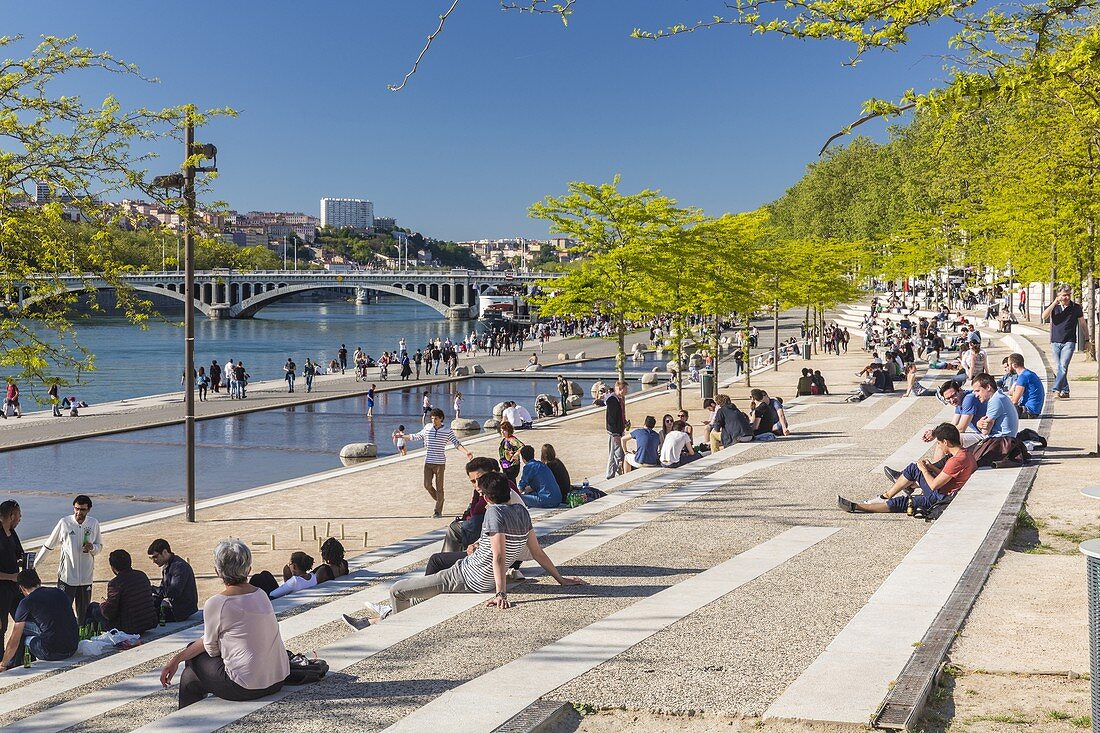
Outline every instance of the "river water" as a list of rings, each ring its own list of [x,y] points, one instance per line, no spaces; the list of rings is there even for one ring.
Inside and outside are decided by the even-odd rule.
[[[309,405],[279,408],[196,423],[196,493],[200,500],[340,467],[339,449],[349,442],[374,442],[381,457],[397,452],[390,435],[400,424],[413,431],[420,424],[423,387],[411,386],[377,395],[373,421],[366,418],[366,397],[339,398]],[[184,496],[183,426],[168,426],[0,453],[0,498],[16,498],[24,510],[19,534],[27,539],[47,533],[60,515],[70,513],[72,496],[82,492],[94,497],[93,514],[102,522],[179,504]],[[387,301],[362,306],[345,303],[275,304],[250,321],[197,321],[197,363],[209,363],[210,358],[243,360],[254,378],[279,378],[286,355],[301,364],[307,354],[327,361],[344,342],[352,352],[357,345],[373,355],[395,347],[403,335],[412,349],[436,336],[458,338],[474,324],[447,322],[426,306]],[[89,386],[72,392],[92,403],[178,389],[182,331],[161,321],[142,332],[118,317],[96,315],[79,322],[80,340],[95,352],[98,370],[89,376]],[[481,377],[429,387],[432,402],[452,417],[455,392],[463,393],[462,415],[484,422],[500,400],[515,399],[533,411],[533,397],[540,392],[555,393],[554,370],[541,377]],[[603,359],[561,368],[562,373],[575,374],[586,395],[597,376],[613,377],[613,359]],[[653,361],[627,366],[634,376],[655,366]]]

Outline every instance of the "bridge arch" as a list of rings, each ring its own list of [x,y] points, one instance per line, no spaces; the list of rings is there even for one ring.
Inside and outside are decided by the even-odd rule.
[[[337,289],[343,290],[349,287],[346,283],[335,282],[331,283],[289,285],[281,282],[278,288],[270,284],[266,290],[258,289],[256,293],[230,308],[230,318],[251,318],[264,307],[294,294],[316,290]],[[442,316],[447,316],[450,309],[448,305],[412,291],[412,285],[407,285],[408,289],[403,289],[398,285],[371,284],[354,286],[380,293],[397,295],[431,307]]]
[[[177,291],[174,284],[162,285],[130,284],[134,291],[164,296],[185,306],[187,302],[182,283]],[[69,285],[56,291],[52,294],[42,294],[26,298],[22,302],[22,308],[29,308],[35,304],[61,295],[65,293],[81,292],[86,290],[85,285]],[[205,302],[195,299],[193,303],[195,309],[210,318],[212,312]],[[93,285],[97,291],[115,290],[115,286],[105,283]],[[200,291],[196,285],[196,292]]]

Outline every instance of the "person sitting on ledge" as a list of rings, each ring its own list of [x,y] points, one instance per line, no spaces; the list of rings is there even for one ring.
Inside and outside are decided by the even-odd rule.
[[[528,507],[539,508],[551,508],[559,506],[562,502],[562,493],[552,472],[547,465],[534,458],[534,448],[530,445],[525,445],[520,449],[521,467],[521,473],[517,484],[524,502]]]
[[[830,393],[824,377],[819,370],[814,370],[812,376],[813,383],[817,388],[817,394],[825,395],[829,395]]]
[[[801,371],[802,376],[798,379],[796,390],[796,396],[810,396],[818,393],[814,388],[813,371],[804,367]]]
[[[322,563],[315,568],[314,573],[318,584],[326,582],[347,575],[350,569],[345,557],[345,548],[335,537],[329,537],[321,546],[320,550]],[[289,565],[284,568],[284,578],[288,578]]]
[[[904,512],[926,514],[938,504],[949,502],[956,492],[963,487],[978,466],[975,459],[962,445],[958,429],[952,423],[942,423],[932,430],[937,445],[948,457],[942,469],[923,458],[908,465],[897,478],[891,488],[876,498],[861,502],[852,501],[837,495],[838,508],[848,512],[895,513]],[[921,490],[920,494],[913,492],[917,487]]]
[[[161,537],[151,543],[148,549],[148,557],[161,569],[162,579],[160,586],[152,589],[154,604],[158,609],[163,609],[166,621],[182,621],[193,615],[198,609],[198,593],[193,569],[184,559],[173,553],[168,542]]]
[[[214,569],[224,584],[224,589],[207,600],[203,608],[204,635],[172,657],[161,670],[160,681],[164,689],[169,686],[180,664],[187,662],[180,681],[178,705],[181,709],[202,700],[208,693],[229,701],[247,701],[264,697],[280,690],[290,672],[289,661],[272,604],[266,593],[246,582],[252,565],[251,551],[241,540],[229,539],[219,543],[214,551]]]
[[[556,450],[553,445],[548,443],[541,446],[540,453],[540,459],[551,471],[564,497],[570,490],[572,486],[569,472],[565,465],[556,455]]]
[[[0,659],[0,672],[22,665],[27,650],[37,659],[56,661],[67,659],[75,655],[79,641],[78,627],[69,597],[60,589],[43,587],[37,573],[33,568],[18,572],[16,583],[23,595],[13,615],[14,623]]]
[[[114,628],[129,634],[139,635],[157,626],[159,610],[152,601],[153,593],[149,579],[143,571],[132,569],[132,558],[126,550],[116,549],[110,553],[108,560],[114,576],[108,583],[106,599],[102,603],[94,602],[89,604],[83,623],[96,622],[105,630]]]
[[[661,434],[655,430],[656,421],[655,416],[645,416],[644,427],[635,429],[630,432],[628,440],[633,440],[635,444],[635,450],[626,452],[624,460],[624,472],[630,472],[632,468],[659,467],[659,452],[661,441]],[[674,422],[671,415],[666,415],[664,419],[666,428],[670,431]]]
[[[563,576],[542,549],[533,530],[526,505],[508,503],[512,493],[508,479],[502,473],[492,472],[477,477],[476,486],[487,502],[481,537],[469,547],[465,556],[458,555],[458,559],[444,569],[432,573],[434,563],[446,565],[457,553],[438,553],[429,560],[428,575],[400,580],[391,587],[389,604],[366,603],[378,616],[379,621],[443,593],[497,593],[485,606],[506,609],[510,607],[507,595],[507,569],[521,560],[525,549],[544,570],[562,586],[587,584],[581,578]],[[345,614],[342,619],[357,631],[371,626],[370,619],[352,617]]]
[[[274,577],[271,572],[264,570],[252,576],[249,580],[249,584],[265,591],[269,597],[274,599],[316,586],[318,582],[316,575],[310,572],[314,564],[314,558],[301,551],[295,551],[290,557],[289,562],[283,569],[284,582],[279,584]]]
[[[670,468],[679,467],[697,459],[701,455],[693,449],[691,436],[685,431],[685,423],[678,419],[673,425],[673,429],[667,434],[662,444],[660,452],[660,461],[662,466]]]

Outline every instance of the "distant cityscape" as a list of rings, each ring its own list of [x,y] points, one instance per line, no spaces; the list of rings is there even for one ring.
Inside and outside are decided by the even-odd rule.
[[[322,197],[319,203],[319,217],[300,212],[258,211],[240,212],[233,210],[223,212],[199,211],[197,215],[203,227],[225,241],[243,247],[264,246],[279,254],[283,254],[288,242],[295,240],[311,252],[311,262],[331,270],[343,270],[367,267],[397,267],[406,265],[427,266],[440,264],[427,248],[409,249],[409,240],[417,237],[412,231],[399,227],[395,217],[375,216],[373,201],[358,198]],[[540,239],[514,238],[484,239],[454,242],[458,246],[470,250],[487,270],[528,269],[550,263],[567,263],[579,257],[578,242],[566,237]],[[178,213],[159,204],[138,200],[124,199],[117,205],[122,215],[121,227],[132,230],[165,228],[182,232],[184,222]],[[324,247],[325,233],[339,233],[356,237],[390,239],[399,256],[375,254],[370,262],[359,262]],[[63,217],[77,223],[85,218],[70,196],[53,191],[48,184],[38,183],[33,198],[14,205],[41,205],[52,202],[63,203]]]

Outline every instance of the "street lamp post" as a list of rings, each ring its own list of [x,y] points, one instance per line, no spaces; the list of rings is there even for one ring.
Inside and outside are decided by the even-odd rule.
[[[185,119],[185,155],[182,174],[178,173],[156,177],[153,182],[154,188],[181,189],[184,208],[184,233],[183,252],[184,292],[185,296],[184,317],[185,336],[183,373],[185,414],[185,471],[186,493],[186,521],[195,522],[195,377],[194,354],[195,328],[194,320],[195,300],[194,269],[194,235],[196,202],[195,175],[199,172],[216,172],[216,147],[210,144],[196,145],[194,141],[194,107],[188,107]],[[213,159],[213,165],[200,167],[195,165],[195,156]],[[177,252],[177,271],[179,267],[179,257]]]

